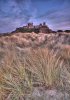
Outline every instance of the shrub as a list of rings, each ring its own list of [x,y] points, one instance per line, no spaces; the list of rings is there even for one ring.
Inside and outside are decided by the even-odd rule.
[[[63,30],[59,30],[56,32],[63,32]]]

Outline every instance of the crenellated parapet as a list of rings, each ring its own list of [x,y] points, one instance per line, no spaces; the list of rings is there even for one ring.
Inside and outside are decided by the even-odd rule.
[[[43,23],[41,23],[38,25],[33,25],[33,23],[28,23],[27,25],[16,29],[17,32],[24,32],[22,33],[26,32],[30,32],[41,33],[51,33],[53,31],[50,29],[49,28],[44,21]]]

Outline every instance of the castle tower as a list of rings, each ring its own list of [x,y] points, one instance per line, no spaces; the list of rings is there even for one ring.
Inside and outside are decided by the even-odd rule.
[[[44,21],[41,27],[39,27],[39,32],[42,33],[50,33],[51,31],[48,26],[47,26],[45,22]]]
[[[33,23],[28,23],[28,28],[34,28]]]
[[[43,22],[43,26],[46,26],[46,24],[47,23]]]

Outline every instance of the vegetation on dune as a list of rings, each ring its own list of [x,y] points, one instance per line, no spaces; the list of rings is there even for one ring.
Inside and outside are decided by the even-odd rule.
[[[46,49],[41,49],[43,50],[38,49],[37,51],[33,50],[27,57],[26,59],[27,63],[26,61],[26,67],[28,67],[30,71],[36,74],[37,76],[38,78],[39,76],[39,80],[47,86],[51,86],[55,84],[56,83],[57,85],[58,82],[56,81],[59,81],[59,75],[60,77],[59,72],[59,70],[62,65],[62,61],[60,61],[60,58],[56,59],[56,55],[53,54],[53,52],[50,52]]]
[[[45,49],[40,48],[42,49],[38,48],[40,49],[32,50],[26,54],[26,56],[23,55],[23,58],[19,57],[15,51],[13,50],[9,51],[8,49],[7,54],[4,60],[4,62],[5,62],[3,66],[0,65],[0,100],[23,100],[25,95],[28,94],[30,94],[33,90],[34,83],[35,84],[42,84],[44,86],[52,88],[62,87],[62,89],[66,89],[68,88],[69,90],[69,87],[65,87],[67,86],[65,85],[70,86],[70,71],[66,68],[69,68],[70,67],[69,58],[70,54],[68,50],[68,52],[65,51],[67,50],[63,51],[63,55],[59,54],[60,55],[59,57],[57,53],[54,54],[53,51],[48,51],[50,50],[43,48]],[[65,65],[65,63],[64,60],[66,56],[67,61]],[[22,61],[18,58],[21,58],[23,62],[20,62]],[[69,54],[67,56],[67,53]],[[10,55],[13,54],[12,56]]]

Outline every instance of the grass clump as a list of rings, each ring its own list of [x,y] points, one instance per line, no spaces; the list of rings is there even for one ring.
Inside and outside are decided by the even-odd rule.
[[[36,49],[38,50],[34,50],[29,53],[29,55],[27,55],[26,60],[26,66],[31,72],[36,74],[40,81],[46,85],[47,86],[53,86],[59,84],[60,80],[60,74],[61,68],[63,65],[63,61],[60,61],[60,57],[57,58],[55,53],[54,55],[53,52],[54,51],[50,51],[47,49]]]
[[[8,58],[9,56],[9,60],[7,57],[4,59],[6,66],[2,66],[0,69],[0,100],[24,100],[24,96],[27,94],[29,94],[32,90],[31,79],[28,78],[30,78],[28,74],[26,69],[25,68],[25,63],[23,66],[16,55],[15,54],[12,59],[12,56],[11,59],[9,54]]]
[[[24,97],[26,94],[29,94],[32,93],[34,84],[41,84],[51,88],[55,87],[55,88],[59,86],[62,86],[62,88],[64,88],[65,89],[65,84],[69,84],[67,86],[70,86],[70,73],[69,70],[67,69],[69,67],[69,64],[67,65],[67,64],[65,64],[64,59],[65,59],[65,54],[66,52],[62,55],[62,56],[61,55],[57,56],[57,53],[54,54],[53,51],[51,51],[47,49],[42,48],[41,49],[39,48],[39,49],[32,50],[25,54],[25,56],[23,55],[24,56],[23,59],[22,59],[22,57],[21,57],[22,55],[20,57],[19,56],[18,57],[15,51],[12,51],[13,56],[11,56],[11,53],[7,52],[7,57],[6,56],[4,62],[5,62],[5,66],[0,67],[0,100],[24,100]],[[22,59],[23,62],[21,62],[21,59]],[[63,58],[63,55],[64,55],[64,58]],[[66,53],[69,54],[69,53]],[[69,58],[68,61],[69,61]],[[20,52],[20,53],[22,53]],[[21,58],[19,59],[19,58]],[[24,63],[22,64],[22,63]],[[68,55],[69,56],[69,55]],[[8,57],[8,58],[7,57]],[[68,87],[67,88],[68,88]]]

